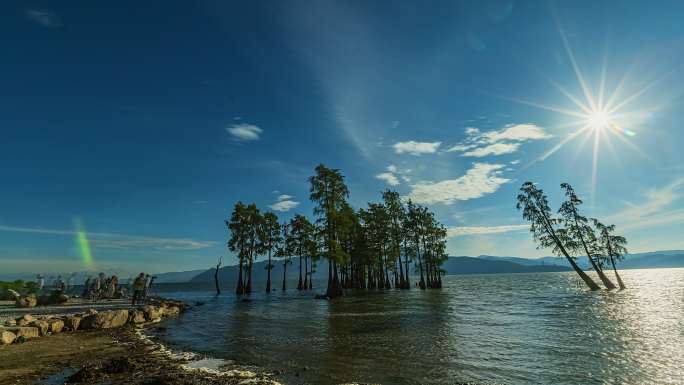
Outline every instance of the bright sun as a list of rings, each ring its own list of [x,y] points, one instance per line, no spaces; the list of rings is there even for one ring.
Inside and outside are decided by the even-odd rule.
[[[601,110],[595,110],[587,115],[587,123],[592,129],[597,130],[602,130],[608,128],[613,120],[611,116],[608,112]]]

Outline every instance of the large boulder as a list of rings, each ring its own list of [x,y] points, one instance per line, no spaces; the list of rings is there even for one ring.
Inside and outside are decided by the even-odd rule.
[[[28,325],[33,327],[38,328],[39,331],[41,336],[45,336],[49,332],[50,326],[47,320],[36,320],[32,322]]]
[[[53,318],[48,321],[49,327],[49,332],[54,333],[52,334],[59,333],[63,330],[65,325],[63,321],[57,318]]]
[[[14,340],[18,337],[13,332],[6,330],[4,330],[0,329],[0,345],[8,345],[14,342]]]
[[[136,309],[131,311],[130,310],[129,323],[136,324],[140,324],[146,322],[146,319],[144,311]]]
[[[163,316],[163,312],[162,311],[161,312],[159,307],[152,305],[148,305],[144,306],[143,311],[145,314],[145,318],[149,321],[154,321],[159,320]]]
[[[5,321],[4,326],[9,326],[7,327],[15,326],[17,325],[17,321],[14,319],[9,319]]]
[[[36,318],[29,314],[25,314],[15,320],[17,326],[26,326],[32,322],[36,320]]]
[[[40,334],[39,329],[35,327],[22,326],[20,327],[12,327],[6,328],[3,330],[11,332],[16,335],[17,338],[23,337],[27,339],[32,338],[37,338]]]
[[[64,326],[66,330],[74,331],[78,330],[82,319],[83,318],[78,316],[74,315],[72,316],[67,316],[63,319],[64,323]]]
[[[37,298],[34,294],[30,294],[24,297],[17,297],[15,301],[15,307],[28,308],[37,306],[38,302]]]
[[[164,315],[168,317],[174,317],[179,315],[181,310],[180,309],[178,306],[170,306],[166,308],[165,307]]]
[[[80,324],[80,329],[105,329],[118,327],[124,325],[128,321],[129,313],[125,308],[121,310],[116,310],[106,311],[84,317]]]

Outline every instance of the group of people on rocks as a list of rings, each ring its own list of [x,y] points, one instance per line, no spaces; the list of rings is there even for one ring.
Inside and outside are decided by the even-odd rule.
[[[113,275],[108,277],[101,271],[95,278],[89,277],[85,280],[82,296],[83,298],[98,299],[106,298],[108,299],[125,297],[125,287],[119,285],[119,280],[117,276]]]
[[[128,298],[128,285],[120,284],[118,276],[114,274],[108,277],[104,272],[100,272],[96,277],[88,276],[83,286],[81,297],[93,300],[106,299],[113,299]],[[142,272],[131,281],[129,281],[130,289],[132,289],[132,305],[144,303],[150,292],[153,284],[156,277]],[[50,285],[52,291],[64,294],[69,294],[69,289],[73,293],[74,289],[71,283],[73,279],[74,274],[65,281],[60,274]],[[36,286],[39,292],[49,289],[45,282],[45,277],[41,274],[36,275]]]

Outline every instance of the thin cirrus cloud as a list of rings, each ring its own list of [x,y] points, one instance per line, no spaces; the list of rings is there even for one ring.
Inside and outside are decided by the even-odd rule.
[[[409,194],[409,198],[416,203],[425,204],[429,204],[442,203],[448,205],[455,203],[457,201],[463,201],[478,198],[497,191],[501,185],[507,183],[511,180],[500,176],[505,166],[501,164],[478,163],[474,163],[472,167],[463,175],[455,179],[445,180],[437,182],[422,182],[411,185],[412,190]]]
[[[273,210],[281,212],[286,212],[295,208],[299,206],[299,202],[293,200],[294,196],[284,194],[280,194],[277,198],[276,202],[268,206]]]
[[[663,187],[647,190],[644,195],[645,199],[641,203],[628,205],[628,207],[617,212],[607,217],[606,220],[610,223],[615,223],[619,229],[637,229],[675,223],[680,223],[684,222],[684,209],[673,209],[673,204],[684,197],[684,177],[679,177]]]
[[[448,237],[454,237],[478,235],[497,234],[503,233],[520,231],[529,229],[529,225],[523,224],[517,225],[486,226],[461,226],[449,227],[447,230]]]
[[[31,21],[39,24],[45,27],[52,28],[58,27],[62,26],[61,18],[54,12],[46,9],[41,10],[35,9],[26,9],[26,18]]]
[[[419,156],[423,154],[429,154],[436,153],[440,146],[442,142],[419,142],[411,140],[411,141],[400,142],[396,143],[392,146],[396,154],[400,154],[407,153],[411,155]]]
[[[446,152],[462,152],[462,156],[469,157],[476,157],[495,156],[514,153],[519,150],[523,142],[537,140],[545,140],[553,137],[542,128],[532,124],[517,124],[513,125],[508,125],[499,130],[490,131],[482,133],[478,128],[469,127],[465,130],[467,137],[464,141],[449,148]]]
[[[87,235],[93,247],[126,250],[124,249],[152,249],[164,251],[191,250],[204,249],[215,245],[218,242],[210,241],[200,241],[187,238],[172,238],[150,237],[111,233],[89,232]],[[79,233],[72,230],[37,228],[0,225],[0,231],[28,233],[50,235],[75,236]]]
[[[243,124],[235,124],[231,126],[226,128],[227,132],[236,139],[242,141],[252,141],[259,140],[263,130],[259,127],[255,125],[251,124],[241,123]]]

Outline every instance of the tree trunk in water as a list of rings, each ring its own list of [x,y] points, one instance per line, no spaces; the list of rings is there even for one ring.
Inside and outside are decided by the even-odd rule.
[[[401,255],[400,253],[398,257],[399,271],[399,277],[400,275],[399,281],[399,285],[396,287],[404,289],[403,288],[405,287],[405,282],[403,264],[401,259]]]
[[[406,256],[405,259],[405,272],[406,276],[405,280],[405,284],[404,288],[406,289],[410,289],[411,288],[410,284],[409,273],[409,265],[408,256]]]
[[[305,262],[304,271],[304,290],[307,290],[308,288],[308,281],[309,277],[308,270],[308,257],[305,257],[304,262]]]
[[[556,235],[552,225],[546,215],[542,213],[542,218],[544,219],[543,224],[548,234],[551,235],[554,241],[561,251],[571,265],[574,270],[591,290],[597,290],[601,288],[577,265],[573,258],[571,258],[560,240]]]
[[[252,267],[253,263],[251,259],[248,264],[248,279],[246,288],[245,292],[249,294],[250,292],[251,294],[252,284]]]
[[[565,256],[568,261],[571,265],[574,270],[591,290],[597,290],[601,288],[577,265],[573,258],[569,257],[566,252]]]
[[[604,285],[609,290],[615,289],[616,287],[598,266],[591,257],[588,257],[589,260],[592,266],[592,267],[596,272]]]
[[[217,264],[214,276],[215,285],[216,291],[216,295],[220,295],[221,293],[218,277],[219,270],[220,268],[220,264]]]
[[[592,267],[608,290],[611,290],[617,287],[608,279],[608,278],[598,266],[593,259],[583,238],[580,233],[580,239],[586,254],[592,266]]]
[[[236,294],[239,295],[243,294],[244,290],[243,277],[242,271],[243,273],[243,262],[241,258],[239,265],[239,272],[236,290]]]
[[[282,287],[282,291],[285,291],[286,289],[286,277],[287,263],[283,263],[283,278]]]
[[[302,257],[303,256],[299,255],[299,279],[297,289],[301,291],[303,288],[302,269]]]
[[[271,292],[271,272],[272,268],[271,259],[271,250],[269,249],[268,269],[267,280],[266,292],[269,293]]]
[[[612,256],[610,257],[612,266],[613,267],[616,278],[617,279],[620,290],[622,290],[626,288],[626,287],[623,282],[616,269],[616,268],[613,257]]]
[[[426,285],[423,272],[423,266],[422,261],[420,255],[418,257],[420,272],[420,278],[419,285],[420,289],[424,290],[426,287]]]

